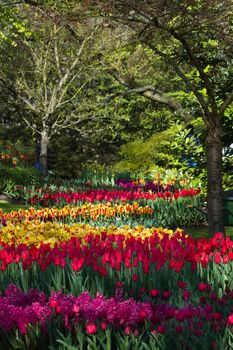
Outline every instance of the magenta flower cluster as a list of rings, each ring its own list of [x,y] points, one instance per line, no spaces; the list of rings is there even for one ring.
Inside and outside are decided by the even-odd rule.
[[[197,336],[201,336],[204,323],[212,329],[219,330],[223,328],[227,325],[232,326],[233,322],[232,308],[233,292],[228,289],[222,298],[211,298],[209,303],[204,302],[202,306],[195,306],[190,303],[185,302],[183,307],[178,308],[165,301],[160,303],[149,301],[144,302],[136,300],[132,298],[124,300],[121,287],[117,288],[115,296],[108,299],[99,293],[93,299],[88,292],[84,292],[77,297],[70,295],[65,295],[60,291],[56,292],[52,292],[48,299],[44,293],[31,288],[28,293],[24,293],[11,283],[5,291],[5,295],[0,297],[0,327],[6,331],[11,331],[17,328],[23,335],[27,333],[27,327],[30,325],[34,326],[39,323],[43,331],[46,331],[46,323],[53,318],[61,317],[66,328],[70,330],[79,325],[85,324],[87,333],[94,334],[97,330],[97,323],[103,330],[110,326],[116,329],[123,329],[126,333],[131,332],[137,332],[144,327],[146,322],[150,324],[150,330],[161,333],[165,333],[172,326],[176,333],[180,334],[185,327],[196,334]],[[207,287],[203,289],[204,283],[200,284],[199,293],[210,292]],[[221,306],[225,310],[216,311]],[[184,286],[180,286],[181,293]]]

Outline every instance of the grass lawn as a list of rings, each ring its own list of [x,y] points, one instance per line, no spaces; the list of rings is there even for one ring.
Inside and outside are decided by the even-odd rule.
[[[203,227],[199,228],[186,228],[185,231],[186,233],[195,238],[204,237],[208,238],[208,227]],[[227,236],[232,236],[233,238],[233,227],[230,226],[226,226],[225,228],[225,232]]]
[[[22,204],[17,204],[5,201],[0,201],[0,209],[2,209],[4,213],[5,212],[16,211],[22,209],[28,209],[30,206]]]

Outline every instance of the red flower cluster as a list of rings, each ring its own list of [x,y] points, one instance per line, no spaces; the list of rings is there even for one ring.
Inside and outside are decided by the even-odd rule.
[[[76,204],[81,201],[90,202],[97,202],[106,201],[110,202],[117,201],[136,201],[140,199],[153,200],[158,198],[169,199],[177,199],[180,197],[192,197],[197,195],[200,193],[200,189],[185,189],[179,190],[174,193],[168,191],[155,193],[142,191],[141,192],[140,187],[137,191],[119,190],[94,189],[81,192],[53,192],[47,189],[45,193],[38,189],[36,194],[34,193],[28,200],[30,204],[34,205],[38,205],[45,206],[57,204],[58,205],[62,203],[62,205],[69,204]]]
[[[120,271],[124,265],[129,270],[140,265],[144,274],[148,274],[153,269],[160,270],[166,262],[169,268],[179,273],[186,263],[190,264],[192,270],[196,270],[198,264],[201,264],[202,268],[206,268],[212,258],[217,265],[221,262],[225,265],[229,260],[233,260],[233,242],[228,236],[225,240],[221,233],[217,234],[209,240],[202,238],[196,240],[183,234],[178,231],[171,238],[168,234],[164,234],[162,238],[155,230],[153,236],[143,239],[128,236],[111,234],[107,235],[105,231],[100,235],[94,235],[90,234],[85,237],[86,245],[81,238],[73,238],[64,243],[56,244],[53,248],[48,244],[42,244],[38,247],[21,244],[17,246],[13,245],[1,244],[0,249],[0,270],[5,270],[8,264],[21,262],[23,269],[28,269],[32,267],[33,262],[37,262],[41,270],[45,270],[50,264],[65,267],[68,258],[71,262],[73,271],[79,271],[85,264],[92,267],[99,274],[106,277],[108,268]],[[203,284],[199,286],[199,291],[204,291],[209,287]],[[133,281],[138,281],[138,277],[136,273],[132,274]],[[184,289],[186,285],[184,282],[180,282],[179,287]]]

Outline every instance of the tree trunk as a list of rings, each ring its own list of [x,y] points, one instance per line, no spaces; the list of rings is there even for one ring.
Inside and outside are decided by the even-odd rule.
[[[206,151],[207,161],[207,199],[208,213],[209,235],[212,236],[217,232],[224,232],[224,216],[223,199],[222,176],[222,120],[221,116],[215,116],[207,125]]]
[[[41,134],[41,151],[40,155],[41,163],[41,167],[42,175],[45,176],[47,175],[48,165],[47,167],[48,161],[48,144],[49,140],[48,135],[48,130],[44,129]]]

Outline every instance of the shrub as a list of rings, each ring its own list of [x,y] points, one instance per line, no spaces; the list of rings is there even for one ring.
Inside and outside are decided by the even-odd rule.
[[[0,166],[0,193],[5,193],[3,192],[7,191],[9,195],[9,185],[12,193],[12,188],[18,184],[23,185],[35,185],[39,183],[40,181],[40,173],[34,168],[26,168],[18,167],[12,168],[5,166]]]
[[[152,137],[145,141],[141,139],[131,142],[125,145],[121,146],[120,150],[120,154],[123,159],[115,165],[115,171],[129,171],[133,173],[143,171],[145,172],[155,165],[166,167],[171,167],[171,164],[174,164],[176,158],[175,156],[175,152],[169,152],[168,154],[168,149],[171,149],[172,142],[175,136],[176,131],[177,130],[173,127],[169,129],[159,133],[154,134]]]

